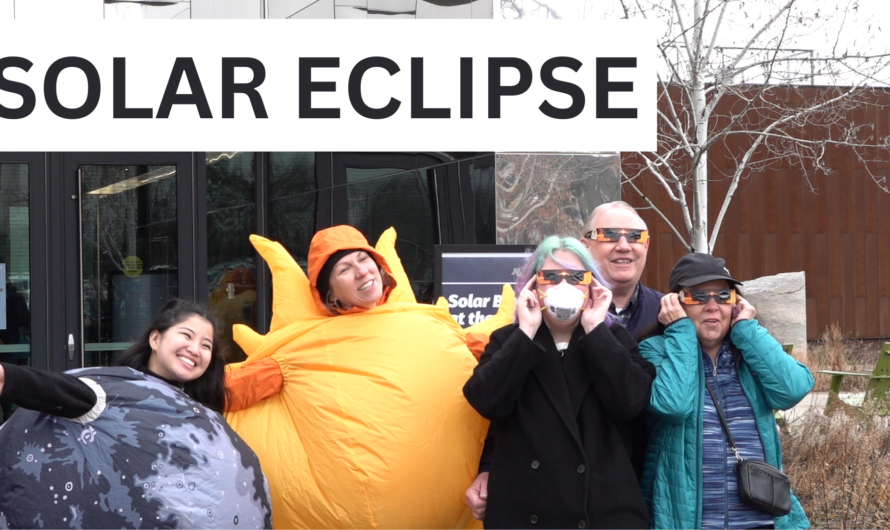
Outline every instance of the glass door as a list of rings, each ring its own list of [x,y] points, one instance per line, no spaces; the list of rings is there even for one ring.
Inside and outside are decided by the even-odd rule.
[[[103,154],[75,153],[67,156],[66,167],[76,178],[76,206],[74,227],[66,227],[69,242],[76,242],[65,254],[76,260],[79,277],[69,275],[66,280],[69,315],[67,327],[70,348],[68,363],[85,367],[114,365],[121,353],[134,343],[146,329],[161,306],[172,297],[195,299],[195,221],[191,154]]]
[[[81,165],[79,171],[81,194],[81,245],[84,366],[113,365],[116,357],[139,337],[160,307],[170,298],[179,296],[178,275],[177,169],[172,165]]]

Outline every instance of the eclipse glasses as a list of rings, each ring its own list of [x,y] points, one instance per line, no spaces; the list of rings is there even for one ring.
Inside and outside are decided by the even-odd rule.
[[[705,290],[679,291],[679,298],[681,302],[686,305],[695,305],[706,304],[712,299],[718,304],[733,304],[737,303],[737,293],[735,289],[727,289],[723,290]]]
[[[578,270],[556,269],[543,269],[538,271],[537,276],[537,285],[560,284],[564,279],[568,284],[575,285],[591,285],[593,278],[591,271]]]
[[[584,234],[584,238],[602,242],[616,242],[620,241],[621,237],[625,237],[628,243],[646,243],[649,239],[649,235],[648,230],[642,229],[620,228],[598,228]]]

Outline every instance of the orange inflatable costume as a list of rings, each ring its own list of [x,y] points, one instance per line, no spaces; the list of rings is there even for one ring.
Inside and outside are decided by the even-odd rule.
[[[487,424],[466,402],[461,391],[477,362],[467,344],[471,343],[478,357],[491,331],[513,320],[513,290],[506,285],[499,314],[466,331],[455,323],[442,299],[437,306],[417,303],[395,250],[395,230],[387,229],[373,249],[357,229],[340,225],[317,233],[310,248],[309,279],[280,244],[252,235],[251,241],[272,269],[274,286],[273,315],[270,332],[264,337],[243,326],[236,326],[233,335],[249,356],[246,362],[230,366],[227,377],[230,394],[228,421],[258,455],[269,480],[275,528],[460,528],[475,522],[464,504],[464,492],[474,479]],[[332,315],[315,288],[318,273],[329,256],[341,249],[367,250],[394,281],[375,308]]]

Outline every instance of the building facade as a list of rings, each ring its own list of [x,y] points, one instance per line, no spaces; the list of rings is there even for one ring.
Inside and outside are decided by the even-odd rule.
[[[305,269],[309,241],[317,230],[345,223],[359,228],[372,243],[391,225],[398,233],[397,249],[419,302],[432,302],[435,244],[536,244],[545,234],[577,234],[594,206],[619,197],[619,158],[616,154],[430,153],[217,152],[197,153],[75,153],[0,153],[0,261],[7,273],[5,318],[0,320],[3,359],[55,370],[109,364],[136,339],[161,304],[172,295],[208,303],[223,321],[221,333],[234,361],[244,357],[231,338],[232,324],[241,323],[265,334],[271,319],[271,278],[248,240],[252,233],[280,241]]]

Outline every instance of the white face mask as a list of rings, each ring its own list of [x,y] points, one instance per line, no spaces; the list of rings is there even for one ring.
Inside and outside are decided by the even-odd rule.
[[[573,319],[579,312],[588,294],[579,290],[566,282],[562,282],[546,291],[539,290],[544,307],[551,315],[555,320],[566,321]]]

